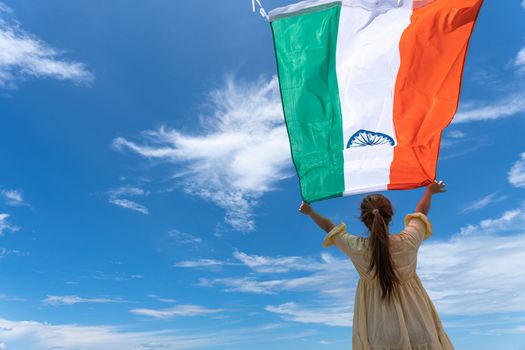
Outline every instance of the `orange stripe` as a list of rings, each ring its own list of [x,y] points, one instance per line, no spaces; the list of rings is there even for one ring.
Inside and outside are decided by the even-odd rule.
[[[401,63],[395,87],[393,119],[398,143],[394,149],[394,157],[391,165],[389,189],[408,189],[423,186],[435,180],[442,130],[449,125],[457,109],[464,64],[469,40],[483,0],[436,0],[423,7],[418,7],[419,3],[427,0],[415,0],[411,23],[402,36],[400,42]]]

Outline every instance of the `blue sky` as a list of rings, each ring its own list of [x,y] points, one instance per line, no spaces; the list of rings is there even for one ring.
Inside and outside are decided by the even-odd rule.
[[[354,291],[358,276],[338,250],[321,248],[323,233],[296,211],[300,202],[298,183],[292,169],[275,77],[275,61],[269,26],[257,15],[252,15],[250,1],[79,1],[58,0],[52,1],[0,1],[0,349],[107,349],[350,349]],[[419,272],[457,349],[525,349],[525,46],[525,2],[486,0],[473,36],[465,69],[460,109],[454,123],[444,132],[437,177],[446,181],[449,192],[435,197],[430,216],[435,232],[420,251]],[[316,208],[337,222],[345,221],[356,235],[366,231],[357,219],[360,195],[316,203]],[[392,231],[400,231],[404,215],[413,210],[423,190],[388,192],[397,212]],[[266,0],[267,10],[291,2],[282,0]]]

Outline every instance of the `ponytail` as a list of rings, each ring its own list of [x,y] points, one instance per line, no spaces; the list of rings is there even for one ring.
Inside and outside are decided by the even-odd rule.
[[[390,252],[390,246],[388,225],[393,215],[392,209],[390,203],[387,198],[381,195],[371,195],[366,197],[361,206],[362,213],[361,218],[370,231],[369,243],[370,261],[368,272],[372,272],[375,278],[377,278],[381,287],[381,296],[383,300],[390,300],[396,291],[399,281]]]

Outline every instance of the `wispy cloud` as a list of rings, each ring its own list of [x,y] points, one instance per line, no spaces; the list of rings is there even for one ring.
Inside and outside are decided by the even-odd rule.
[[[525,73],[525,47],[518,52],[518,53],[514,61],[514,65],[519,72],[521,73]]]
[[[173,239],[178,243],[183,244],[188,244],[193,245],[200,244],[202,243],[202,239],[198,237],[188,233],[176,229],[172,229],[168,234],[169,237]]]
[[[459,130],[449,130],[451,131],[446,131],[446,132],[441,142],[441,148],[448,148],[453,146],[461,142],[465,139],[466,135],[465,133]]]
[[[34,35],[23,29],[18,21],[14,18],[12,10],[4,4],[0,2],[0,88],[10,88],[15,87],[17,82],[24,79],[33,78],[52,78],[62,80],[69,80],[79,83],[86,83],[93,80],[93,75],[87,69],[83,63],[68,61],[61,59],[62,52],[55,49]]]
[[[217,326],[210,330],[195,330],[187,329],[181,330],[137,331],[115,326],[86,326],[75,324],[69,324],[55,325],[47,323],[32,321],[13,321],[0,319],[0,339],[10,349],[38,350],[61,349],[90,350],[117,350],[128,349],[141,350],[164,349],[197,349],[228,348],[235,345],[244,345],[246,348],[266,342],[271,343],[302,338],[312,334],[312,331],[298,332],[290,332],[278,324],[264,324],[251,328],[238,327],[231,330],[222,330]]]
[[[525,188],[525,152],[520,155],[520,160],[516,161],[508,173],[508,180],[513,186],[518,187]]]
[[[149,215],[149,210],[143,205],[133,200],[123,197],[138,196],[145,196],[149,194],[149,193],[140,188],[134,187],[125,186],[108,191],[109,196],[108,200],[110,203],[123,208],[128,209],[139,212],[145,215]]]
[[[134,201],[126,199],[115,199],[109,198],[109,202],[117,206],[139,212],[145,215],[149,215],[149,210],[144,206]]]
[[[466,204],[461,211],[463,213],[467,213],[479,210],[488,206],[492,204],[498,203],[504,200],[509,197],[503,195],[499,195],[496,193],[492,193],[490,194],[479,199],[478,199]]]
[[[479,121],[497,120],[507,118],[525,112],[525,89],[520,81],[514,79],[510,79],[510,83],[506,84],[507,94],[503,97],[482,101],[472,101],[460,104],[460,108],[453,121],[454,124]],[[521,75],[525,70],[525,47],[516,54],[512,61],[512,67],[515,71],[516,75]],[[507,83],[509,78],[506,79]]]
[[[419,271],[424,283],[441,313],[452,315],[468,315],[514,313],[525,312],[525,294],[518,292],[525,288],[525,215],[525,206],[518,209],[507,211],[498,217],[486,219],[475,225],[470,225],[461,229],[459,234],[447,241],[432,241],[423,245],[420,252]]]
[[[492,329],[490,332],[490,334],[496,335],[515,334],[525,334],[525,325],[520,325],[522,326],[518,326],[510,328],[496,329]]]
[[[159,295],[153,294],[148,294],[150,295],[146,295],[150,298],[152,298],[160,302],[165,303],[176,303],[177,301],[176,299],[170,298],[164,298],[157,296]]]
[[[120,282],[132,280],[139,280],[143,278],[143,276],[139,274],[130,274],[117,272],[109,273],[102,271],[96,271],[92,274],[88,278],[99,280],[105,280],[117,282]]]
[[[0,214],[0,236],[2,236],[7,232],[15,232],[19,230],[19,228],[9,223],[8,220],[10,216],[9,214],[1,213]]]
[[[268,273],[272,274],[279,273],[287,273],[293,271],[315,271],[321,269],[321,263],[315,260],[297,256],[279,257],[272,257],[257,255],[251,255],[238,251],[234,251],[233,256],[238,262],[210,259],[201,259],[177,262],[174,266],[176,267],[197,268],[214,268],[224,266],[245,266],[258,273]]]
[[[222,309],[212,309],[208,308],[198,305],[190,305],[178,305],[170,308],[158,309],[139,308],[131,309],[130,313],[138,315],[146,316],[161,319],[167,319],[177,317],[186,317],[205,316],[219,313],[225,311]]]
[[[0,191],[1,196],[3,197],[6,203],[7,204],[13,206],[27,206],[28,204],[24,201],[22,192],[17,190],[12,190],[4,189]]]
[[[331,326],[350,327],[352,326],[353,313],[350,307],[335,307],[331,304],[329,307],[316,309],[306,308],[302,308],[294,302],[288,302],[277,306],[270,305],[265,307],[265,310],[279,315],[285,319],[291,321],[303,323],[320,324]]]
[[[525,207],[505,211],[500,217],[487,219],[482,220],[479,224],[473,225],[468,225],[464,226],[460,229],[459,236],[466,236],[477,233],[481,232],[490,233],[501,231],[512,230],[517,228],[514,224],[518,220],[525,221]]]
[[[27,300],[26,298],[22,298],[22,297],[8,295],[4,294],[0,294],[0,300],[14,302],[26,302]]]
[[[10,256],[20,256],[18,257],[24,256],[28,256],[29,254],[30,253],[14,249],[9,249],[4,247],[0,247],[0,259]]]
[[[439,160],[446,160],[455,158],[460,157],[473,152],[487,145],[488,143],[487,141],[479,138],[476,139],[476,142],[472,142],[472,138],[467,136],[467,134],[459,130],[449,130],[447,129],[442,139],[441,144],[441,149],[444,151],[439,154]]]
[[[219,260],[211,259],[197,259],[199,260],[194,260],[182,261],[174,264],[175,267],[197,268],[219,267],[221,266],[232,265],[239,265],[234,263]]]
[[[494,120],[501,119],[513,116],[519,113],[525,112],[525,93],[521,92],[516,92],[493,102],[481,104],[476,104],[470,103],[464,104],[454,119],[453,123],[461,123],[479,121]]]
[[[72,305],[82,303],[121,303],[125,301],[121,299],[107,298],[86,298],[73,295],[60,296],[54,295],[49,295],[44,299],[43,298],[42,303],[46,305],[57,306],[68,305]]]
[[[424,284],[435,303],[440,314],[466,317],[467,316],[484,314],[497,315],[525,312],[525,294],[519,292],[525,288],[525,203],[522,207],[505,211],[499,216],[483,220],[478,223],[464,226],[448,240],[441,241],[432,239],[424,243],[420,250],[418,272]],[[203,287],[214,287],[226,292],[261,294],[306,293],[314,294],[307,298],[313,301],[300,303],[293,301],[276,306],[270,305],[265,310],[278,314],[288,320],[300,322],[312,322],[330,325],[349,325],[351,318],[340,319],[337,313],[345,313],[347,317],[353,313],[353,297],[358,277],[349,260],[323,254],[322,259],[313,264],[312,269],[302,268],[299,276],[297,271],[289,270],[294,275],[286,275],[281,278],[272,278],[266,275],[267,271],[253,268],[252,272],[244,275],[212,278],[200,278],[199,285]],[[269,267],[269,271],[279,271],[285,258],[259,257],[261,266]],[[242,257],[242,261],[251,261]],[[329,310],[338,310],[335,314]]]
[[[277,78],[273,77],[270,81],[260,81],[253,83],[242,83],[229,78],[224,87],[211,92],[206,103],[212,111],[205,118],[201,118],[201,126],[195,126],[196,132],[186,133],[165,127],[152,131],[143,132],[143,138],[138,142],[131,141],[122,137],[116,138],[112,144],[119,150],[129,150],[147,158],[168,162],[174,165],[174,177],[176,184],[181,186],[185,192],[211,202],[226,210],[225,221],[239,231],[250,231],[256,227],[252,208],[264,194],[275,189],[276,182],[292,175],[289,146],[282,113]]]
[[[292,271],[312,271],[319,270],[320,267],[320,263],[311,259],[295,256],[274,258],[257,255],[249,255],[239,251],[234,251],[234,257],[240,262],[254,271],[260,273],[284,273]]]
[[[332,297],[337,294],[342,297],[353,290],[352,281],[357,277],[353,272],[351,264],[345,259],[336,258],[327,253],[323,253],[320,259],[310,259],[293,257],[272,257],[250,256],[251,259],[257,258],[258,263],[243,263],[257,274],[250,273],[246,276],[240,277],[212,278],[214,279],[201,278],[199,284],[206,287],[217,286],[228,292],[244,292],[260,294],[276,294],[283,291],[308,291],[315,292]],[[263,278],[269,273],[302,272],[308,274],[298,277],[286,277],[275,279]],[[283,268],[283,261],[300,262],[295,266]],[[241,258],[246,261],[250,259]]]
[[[137,187],[127,186],[123,186],[110,190],[109,193],[110,197],[134,196],[142,196],[149,195],[149,192]]]
[[[283,273],[282,263],[286,258],[263,257],[265,269],[247,275],[243,277],[232,277],[208,279],[201,278],[199,285],[205,287],[217,287],[226,292],[237,292],[259,294],[278,294],[282,292],[313,293],[312,301],[300,304],[292,301],[279,305],[268,305],[265,310],[277,314],[287,320],[305,323],[314,323],[332,326],[351,326],[353,309],[353,297],[349,297],[355,294],[355,287],[358,277],[347,259],[336,258],[329,254],[323,253],[320,260],[309,259],[313,264],[310,266],[301,263],[287,270],[295,274],[299,273],[303,276],[288,276],[277,279],[265,278],[269,271]],[[291,262],[297,257],[289,257]],[[276,266],[270,268],[272,261]]]

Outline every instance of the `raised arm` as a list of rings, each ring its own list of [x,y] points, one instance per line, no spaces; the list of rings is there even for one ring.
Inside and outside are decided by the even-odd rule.
[[[329,219],[321,215],[314,210],[308,203],[302,201],[299,211],[305,215],[309,216],[318,226],[326,232],[330,232],[335,226],[335,224]]]
[[[442,181],[435,181],[427,186],[424,194],[422,198],[416,207],[415,212],[419,212],[427,215],[430,209],[432,196],[437,193],[446,192],[444,189],[445,185]]]

